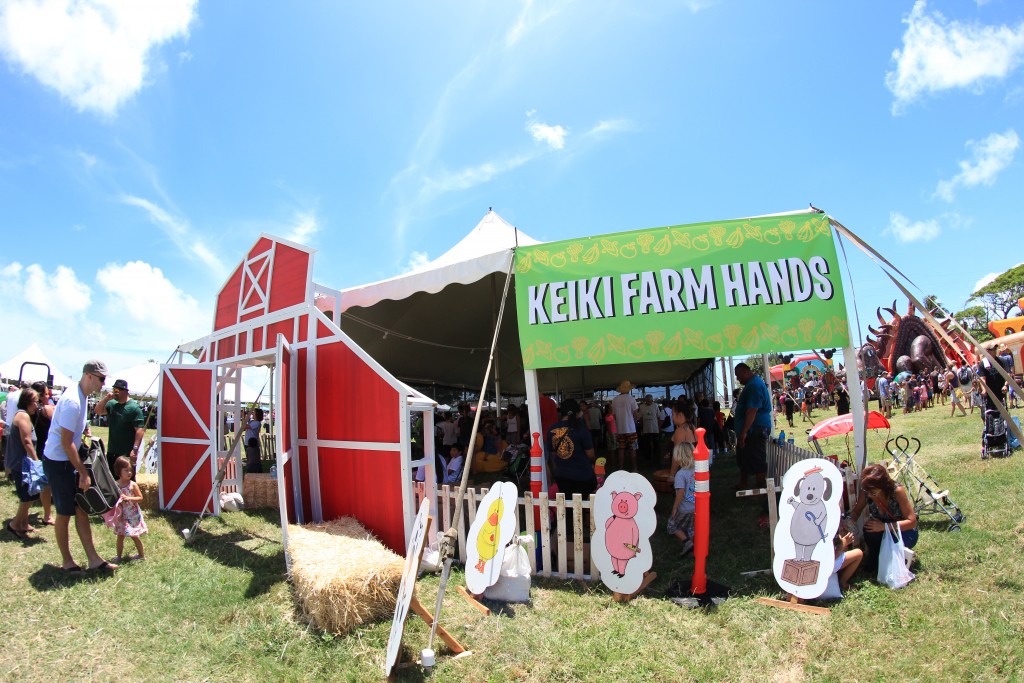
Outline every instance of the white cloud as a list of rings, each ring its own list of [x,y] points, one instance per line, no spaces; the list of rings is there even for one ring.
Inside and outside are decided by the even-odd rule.
[[[3,280],[3,299],[7,305],[16,306],[18,302],[27,304],[36,315],[52,320],[67,320],[81,314],[89,308],[91,297],[91,288],[79,280],[71,268],[61,265],[57,266],[53,272],[48,273],[38,264],[23,266],[19,263],[12,263],[0,270],[0,276]]]
[[[895,236],[901,242],[907,243],[921,241],[929,241],[941,234],[941,227],[935,219],[924,221],[912,221],[902,214],[895,212],[890,212],[890,224],[882,233]]]
[[[546,144],[549,148],[559,150],[563,149],[565,145],[565,139],[568,133],[566,129],[560,125],[553,126],[539,122],[533,121],[527,123],[527,128],[534,140]]]
[[[950,180],[939,181],[935,194],[944,200],[951,203],[955,198],[956,187],[974,187],[980,185],[990,186],[994,184],[997,175],[1012,163],[1016,152],[1020,145],[1020,138],[1012,128],[1002,134],[994,133],[979,142],[970,140],[965,144],[972,152],[972,160],[963,160],[959,162],[960,172]]]
[[[423,178],[420,193],[420,198],[426,200],[449,192],[466,190],[478,185],[488,182],[497,176],[515,169],[530,161],[534,157],[528,154],[486,162],[473,166],[450,172],[444,171]]]
[[[73,103],[80,111],[92,110],[110,115],[145,85],[153,48],[165,42],[188,35],[189,27],[195,17],[196,0],[163,0],[155,3],[132,0],[7,0],[0,10],[0,51],[11,62]]]
[[[284,237],[284,239],[303,244],[307,244],[312,237],[320,231],[320,224],[316,217],[313,213],[305,212],[298,212],[293,223]]]
[[[612,119],[600,121],[584,134],[587,135],[599,135],[632,131],[636,129],[635,125],[627,119]]]
[[[981,89],[986,83],[1003,79],[1020,64],[1024,55],[1024,22],[1012,27],[1004,25],[990,26],[949,21],[939,12],[926,13],[926,0],[917,0],[909,16],[903,22],[908,26],[903,38],[903,48],[894,50],[892,56],[896,64],[895,69],[886,74],[886,84],[895,97],[892,107],[893,114],[898,114],[921,95],[956,88]]]
[[[970,289],[971,293],[976,292],[980,289],[984,287],[994,281],[1001,273],[992,272],[984,276],[976,282],[971,290]]]
[[[165,233],[186,256],[197,259],[210,268],[215,276],[226,276],[227,270],[223,263],[192,230],[186,221],[174,217],[161,207],[146,199],[130,195],[121,195],[120,200],[125,204],[143,209],[153,223],[162,229]]]
[[[192,337],[198,337],[206,332],[210,318],[202,314],[197,300],[179,289],[164,275],[161,269],[142,261],[133,261],[123,265],[116,263],[107,264],[96,273],[96,280],[109,297],[109,306],[126,321],[143,326],[150,326],[177,334],[191,328],[196,332]]]
[[[415,272],[425,267],[430,261],[428,254],[424,252],[414,251],[410,254],[407,264],[403,272]]]

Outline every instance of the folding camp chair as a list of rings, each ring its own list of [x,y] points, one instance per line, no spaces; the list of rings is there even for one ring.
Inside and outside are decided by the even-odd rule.
[[[950,497],[948,489],[943,489],[938,483],[916,460],[916,456],[921,446],[919,439],[900,435],[886,442],[886,450],[892,458],[889,468],[892,478],[904,486],[918,517],[931,514],[946,515],[951,521],[948,531],[958,531],[966,517]]]

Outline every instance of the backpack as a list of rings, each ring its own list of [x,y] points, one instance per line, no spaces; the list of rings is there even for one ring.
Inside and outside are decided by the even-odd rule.
[[[91,446],[87,446],[83,443],[79,449],[79,457],[89,473],[91,484],[89,488],[84,491],[78,490],[75,497],[77,505],[89,515],[101,515],[114,508],[120,498],[121,494],[116,481],[110,470],[102,440],[93,438]],[[76,487],[78,477],[76,472]]]

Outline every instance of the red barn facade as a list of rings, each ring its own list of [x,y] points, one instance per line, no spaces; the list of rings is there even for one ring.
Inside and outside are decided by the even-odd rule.
[[[262,234],[218,293],[212,334],[178,348],[196,355],[198,364],[162,366],[158,437],[160,445],[160,505],[165,509],[198,513],[203,509],[220,462],[231,457],[224,489],[242,488],[241,445],[230,452],[226,446],[226,416],[241,428],[240,376],[246,367],[274,366],[273,388],[277,439],[277,471],[283,532],[287,543],[287,524],[325,521],[342,516],[354,516],[391,548],[402,554],[415,512],[412,485],[410,434],[411,412],[423,412],[425,433],[432,433],[433,401],[395,379],[335,325],[341,293],[312,283],[312,249],[272,236]],[[433,463],[432,441],[427,439],[425,464]],[[214,499],[206,512],[219,513],[219,501]]]

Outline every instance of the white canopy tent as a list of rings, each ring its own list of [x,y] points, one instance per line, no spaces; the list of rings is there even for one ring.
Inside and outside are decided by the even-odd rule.
[[[60,370],[41,349],[37,343],[33,343],[20,353],[0,364],[0,376],[8,383],[17,382],[24,363],[32,363],[25,366],[22,379],[31,382],[46,379],[46,369],[39,364],[49,365],[49,371],[53,378],[53,386],[68,387],[75,383],[74,379]]]
[[[116,379],[124,379],[128,385],[130,396],[156,398],[159,392],[159,385],[160,363],[153,361],[149,361],[132,367],[109,373],[106,385],[111,386]],[[241,385],[241,402],[246,403],[255,402],[267,378],[267,371],[261,368],[259,373],[254,369],[248,369],[243,375]],[[269,388],[264,390],[262,395],[259,399],[261,403],[269,404]]]
[[[482,382],[506,277],[516,247],[541,243],[512,226],[491,209],[468,235],[439,257],[418,270],[389,279],[343,290],[338,301],[328,293],[317,299],[317,307],[340,322],[340,328],[390,372],[407,383],[463,387],[478,391]],[[699,360],[614,366],[596,366],[538,372],[541,392],[580,391],[615,387],[626,377],[639,386],[672,385],[688,378],[708,361]],[[495,360],[495,378],[503,394],[525,394],[526,385],[520,348],[514,282],[510,288]]]

